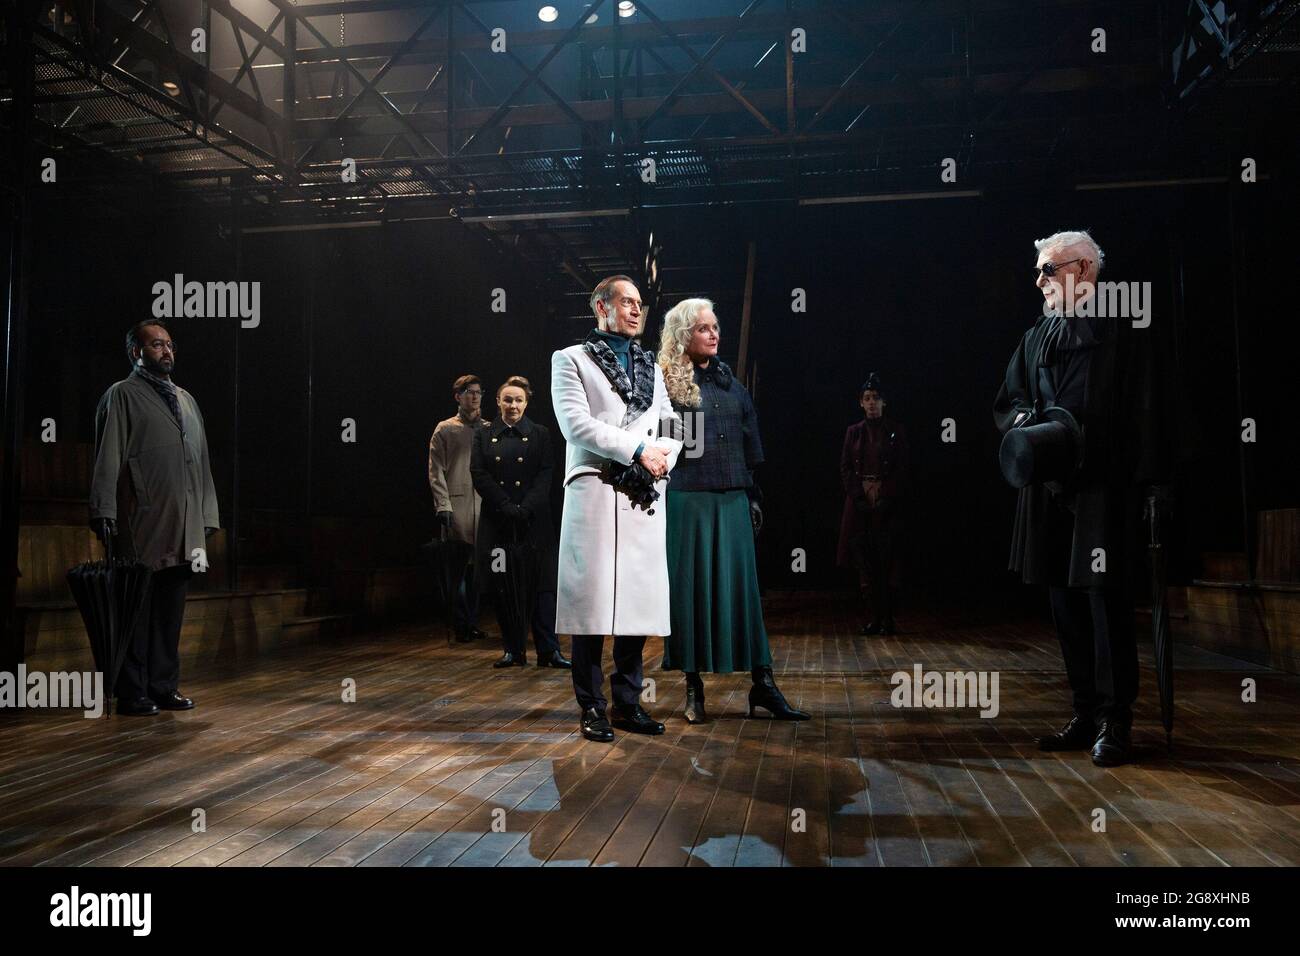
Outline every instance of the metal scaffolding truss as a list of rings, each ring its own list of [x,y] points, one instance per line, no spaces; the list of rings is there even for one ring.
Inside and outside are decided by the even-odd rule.
[[[1186,0],[1181,21],[1182,31],[1170,60],[1170,81],[1179,100],[1187,100],[1222,83],[1230,83],[1239,86],[1271,86],[1280,81],[1293,87],[1300,73],[1296,55],[1300,48],[1300,0],[1239,0],[1233,3]]]
[[[1038,0],[1027,17],[1025,0],[886,0],[860,4],[819,0],[724,0],[703,6],[686,0],[636,0],[626,17],[615,0],[558,3],[555,23],[539,22],[536,3],[471,0],[17,0],[31,43],[32,94],[6,98],[5,126],[22,110],[38,149],[68,160],[81,186],[119,192],[127,181],[176,202],[227,206],[238,197],[245,225],[333,223],[453,214],[543,269],[542,278],[568,287],[617,266],[645,278],[645,237],[662,211],[695,205],[824,202],[865,195],[996,189],[1162,175],[1222,173],[1228,160],[1222,124],[1295,93],[1300,0],[1258,2]],[[1208,109],[1201,127],[1187,120],[1188,108],[1225,89],[1250,97]],[[957,183],[939,178],[945,158],[957,163]]]

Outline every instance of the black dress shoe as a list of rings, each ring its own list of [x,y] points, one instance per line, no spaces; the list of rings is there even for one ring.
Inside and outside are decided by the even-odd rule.
[[[606,717],[605,713],[594,708],[590,708],[583,712],[580,723],[581,732],[584,738],[597,742],[612,742],[615,738],[609,721]]]
[[[455,636],[456,643],[469,643],[474,639],[471,634],[471,632],[465,629],[457,629]]]
[[[500,659],[493,663],[493,668],[500,669],[506,668],[514,666],[522,667],[526,665],[526,658],[521,655],[517,656],[509,652],[505,652]]]
[[[897,625],[891,618],[883,622],[879,627],[877,633],[883,636],[892,636],[898,633]]]
[[[1098,735],[1092,749],[1092,761],[1096,766],[1109,767],[1122,765],[1129,762],[1131,751],[1130,729],[1128,725],[1120,721],[1103,719],[1100,726]]]
[[[486,637],[486,634],[477,628],[472,628],[468,630],[469,640],[480,640]]]
[[[610,707],[610,721],[614,727],[634,733],[650,735],[659,735],[664,733],[665,729],[664,725],[656,721],[637,704],[627,709],[622,709],[617,706]]]
[[[880,633],[880,625],[873,621],[861,626],[860,632],[864,635],[874,635]]]
[[[1041,751],[1076,751],[1090,749],[1097,738],[1098,732],[1092,720],[1076,714],[1061,730],[1039,738],[1038,746]]]
[[[119,699],[117,703],[117,714],[125,716],[153,716],[159,713],[159,707],[148,696],[132,699]]]
[[[566,658],[559,651],[545,658],[539,658],[537,667],[572,670],[572,662]]]
[[[184,710],[193,709],[195,705],[193,700],[180,694],[179,692],[174,691],[169,694],[159,697],[158,696],[152,697],[152,701],[156,704],[158,708],[165,710]]]

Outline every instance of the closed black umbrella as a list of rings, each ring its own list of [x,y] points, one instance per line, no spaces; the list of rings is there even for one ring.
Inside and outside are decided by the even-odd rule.
[[[1172,746],[1173,707],[1173,647],[1169,626],[1169,616],[1167,600],[1167,554],[1160,539],[1160,501],[1155,495],[1147,498],[1146,514],[1149,530],[1148,553],[1151,572],[1151,611],[1154,661],[1160,700],[1161,721],[1166,731],[1167,748]]]
[[[538,579],[538,555],[535,548],[522,533],[521,521],[512,521],[511,541],[502,546],[502,570],[491,572],[498,603],[497,614],[507,649],[523,653],[531,620],[532,606]],[[495,569],[497,558],[491,563]]]
[[[108,694],[112,696],[132,638],[146,607],[152,571],[143,564],[111,558],[111,547],[106,546],[106,559],[78,564],[67,572],[66,579],[82,617],[90,643],[96,669],[103,674]]]
[[[443,526],[438,537],[424,545],[424,549],[429,556],[435,571],[435,587],[446,614],[447,632],[447,643],[451,643],[455,628],[455,604],[472,550],[471,546],[450,536],[448,529]]]

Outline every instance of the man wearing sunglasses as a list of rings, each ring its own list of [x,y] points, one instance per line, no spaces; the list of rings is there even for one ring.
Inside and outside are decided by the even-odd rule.
[[[153,570],[146,607],[115,686],[119,715],[152,716],[163,710],[189,710],[195,703],[179,692],[179,641],[188,583],[194,569],[206,569],[205,539],[219,528],[219,514],[202,414],[193,396],[172,381],[177,349],[165,324],[155,320],[137,323],[126,335],[126,351],[132,374],[108,388],[98,404],[95,423],[95,460],[89,499],[91,525],[113,556],[142,563]]]
[[[1167,403],[1154,368],[1153,329],[1135,329],[1127,316],[1099,315],[1080,306],[1092,296],[1105,256],[1086,231],[1068,231],[1036,241],[1035,283],[1043,299],[1043,312],[1016,348],[995,403],[994,416],[1001,433],[1048,424],[1064,408],[1080,431],[1054,430],[1068,448],[1056,461],[1066,463],[1048,481],[1035,459],[1032,481],[1019,489],[1009,567],[1030,584],[1046,585],[1073,698],[1074,714],[1062,729],[1039,739],[1042,750],[1090,750],[1094,764],[1111,767],[1130,760],[1132,709],[1139,688],[1133,598],[1145,568],[1140,545],[1144,502],[1152,495],[1165,503],[1172,456],[1167,443]]]

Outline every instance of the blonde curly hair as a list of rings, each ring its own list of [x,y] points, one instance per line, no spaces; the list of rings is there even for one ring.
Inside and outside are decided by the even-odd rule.
[[[687,298],[678,303],[666,314],[660,340],[658,362],[663,372],[667,392],[671,400],[678,405],[697,407],[702,403],[699,388],[694,381],[694,364],[686,353],[686,347],[691,338],[693,328],[702,312],[713,309],[713,302],[706,298]]]

